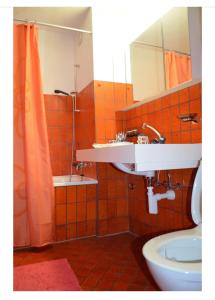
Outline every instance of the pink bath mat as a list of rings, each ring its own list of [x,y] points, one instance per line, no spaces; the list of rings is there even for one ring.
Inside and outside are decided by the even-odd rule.
[[[57,259],[59,260],[54,260],[38,263],[20,266],[14,268],[14,291],[80,291],[81,289],[78,281],[76,277],[67,260],[68,259]]]

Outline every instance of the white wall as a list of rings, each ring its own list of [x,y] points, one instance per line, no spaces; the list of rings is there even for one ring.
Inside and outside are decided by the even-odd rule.
[[[119,82],[131,82],[129,45],[144,31],[152,24],[171,9],[173,7],[165,5],[150,7],[147,4],[147,9],[145,10],[140,6],[134,5],[117,7],[117,2],[115,6],[93,6],[92,10],[93,32],[93,49],[94,71],[94,79],[99,80]],[[199,8],[195,8],[191,8],[192,13],[189,12],[189,21],[191,22],[189,27],[190,33],[190,42],[192,61],[192,74],[193,80],[197,80],[201,79],[201,20]],[[198,19],[194,19],[197,15]]]
[[[93,35],[72,33],[65,31],[58,32],[47,29],[40,28],[40,51],[43,81],[44,93],[53,93],[53,89],[61,89],[69,92],[74,90],[74,64],[81,65],[77,70],[77,90],[79,91],[85,87],[91,80],[99,80],[131,83],[130,60],[129,45],[145,30],[164,13],[170,8],[165,7],[153,8],[147,7],[146,12],[137,6],[124,6],[124,7],[96,5],[92,9],[92,23]],[[91,17],[90,9],[88,15],[82,21],[81,28],[90,27]],[[93,38],[93,52],[92,49],[92,36]]]
[[[94,79],[97,80],[116,82],[130,82],[130,73],[128,69],[126,72],[127,48],[129,43],[127,39],[130,37],[130,32],[126,28],[125,23],[125,19],[128,12],[126,7],[117,8],[117,6],[96,6],[92,8],[93,42]]]
[[[85,87],[89,82],[93,80],[93,65],[92,42],[92,34],[81,34],[74,31],[71,31],[56,29],[49,27],[39,26],[39,44],[43,89],[44,93],[49,94],[53,94],[55,89],[59,89],[69,93],[70,92],[75,90],[75,88],[79,91]],[[38,22],[42,22],[61,25],[68,27],[73,27],[87,30],[91,30],[92,26],[92,15],[90,7],[16,7],[14,10],[14,17],[20,19],[37,20]],[[75,72],[77,69],[77,84],[75,84]],[[80,65],[80,67],[76,69],[74,65]]]
[[[41,28],[39,30],[39,45],[41,66],[43,85],[43,90],[45,94],[53,94],[55,89],[60,89],[66,92],[74,91],[74,66],[75,62],[74,51],[74,36],[72,33],[64,31],[59,31],[45,30]]]
[[[93,81],[93,47],[92,34],[82,33],[76,33],[75,38],[75,63],[80,66],[77,69],[77,91],[80,91],[85,87],[92,81]],[[89,8],[88,12],[80,25],[80,28],[91,28],[92,24],[92,13],[90,9]]]
[[[192,7],[188,9],[189,27],[190,44],[192,61],[192,80],[201,80],[202,76],[202,28],[201,12],[201,8],[199,7]]]
[[[189,54],[190,52],[189,32],[188,17],[188,11],[187,7],[178,7],[173,9],[165,15],[162,19],[163,32],[164,42],[164,48],[178,51]]]
[[[93,7],[92,13],[93,29],[93,49],[94,71],[94,80],[113,81],[113,60],[114,46],[116,43],[115,38],[115,34],[112,27],[113,21],[115,24],[116,13],[114,16],[114,10],[108,9],[106,10],[99,7]]]
[[[133,87],[133,92],[134,100],[142,100],[151,97],[160,93],[165,90],[164,74],[164,70],[163,53],[162,49],[135,44],[132,44],[131,57],[132,65],[131,63],[132,81],[136,83]]]
[[[91,18],[93,19],[92,24],[93,35],[72,33],[65,31],[54,31],[49,28],[45,29],[40,27],[39,31],[40,51],[43,85],[44,93],[53,93],[54,89],[61,89],[68,92],[74,90],[74,65],[77,64],[81,66],[77,69],[77,90],[79,91],[85,87],[91,80],[99,80],[131,83],[129,44],[136,38],[162,14],[167,11],[167,7],[163,6],[158,8],[153,7],[143,10],[142,5],[138,6],[130,5],[121,6],[114,2],[114,5],[108,5],[100,4],[92,5],[92,17],[90,8],[76,27],[83,28],[91,28]]]
[[[53,94],[55,89],[59,89],[68,92],[74,91],[76,88],[79,92],[93,80],[93,61],[92,38],[92,34],[81,33],[62,31],[58,31],[44,30],[40,28],[39,31],[39,40],[40,56],[43,85],[43,90],[45,94]],[[75,84],[75,73],[77,70],[77,84]],[[79,65],[79,67],[75,69],[75,65]]]
[[[77,75],[76,88],[78,92],[80,91],[90,83],[93,79],[93,61],[92,40],[92,35],[84,33],[78,33],[77,35],[76,33],[75,44],[75,54],[74,52],[75,58],[75,64],[79,66],[76,68],[77,72]]]
[[[98,80],[120,82],[126,82],[130,83],[130,57],[128,47],[140,34],[170,8],[164,5],[158,8],[153,6],[149,7],[144,11],[141,4],[139,8],[137,5],[117,6],[117,2],[114,6],[101,5],[93,6],[92,12],[93,30],[93,46],[94,68],[94,79]]]

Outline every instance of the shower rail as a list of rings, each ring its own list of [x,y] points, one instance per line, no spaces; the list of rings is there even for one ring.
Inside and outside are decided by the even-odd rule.
[[[68,27],[59,25],[53,24],[42,22],[34,21],[32,20],[30,21],[26,19],[27,20],[16,18],[14,18],[14,21],[26,23],[30,23],[39,25],[51,27],[56,28],[63,29],[67,30],[80,32],[85,33],[92,34],[92,31],[85,30],[72,27]]]

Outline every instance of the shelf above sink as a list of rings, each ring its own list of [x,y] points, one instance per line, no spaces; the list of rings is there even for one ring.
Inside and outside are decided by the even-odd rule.
[[[77,150],[77,160],[80,161],[101,162],[114,163],[130,163],[135,164],[135,171],[167,170],[172,169],[179,169],[194,168],[198,166],[198,163],[202,156],[201,149],[201,144],[130,144],[122,145],[111,147],[107,144],[105,144],[99,148],[95,149],[91,149]]]

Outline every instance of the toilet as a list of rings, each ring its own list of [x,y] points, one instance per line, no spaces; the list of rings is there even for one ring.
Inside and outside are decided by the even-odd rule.
[[[193,229],[183,230],[161,235],[151,239],[143,247],[142,252],[145,258],[150,271],[159,287],[164,291],[201,291],[202,287],[202,259],[201,246],[202,242],[201,231],[201,217],[202,187],[201,183],[202,173],[201,161],[195,178],[192,192],[191,207],[191,211],[193,220],[197,226]]]

